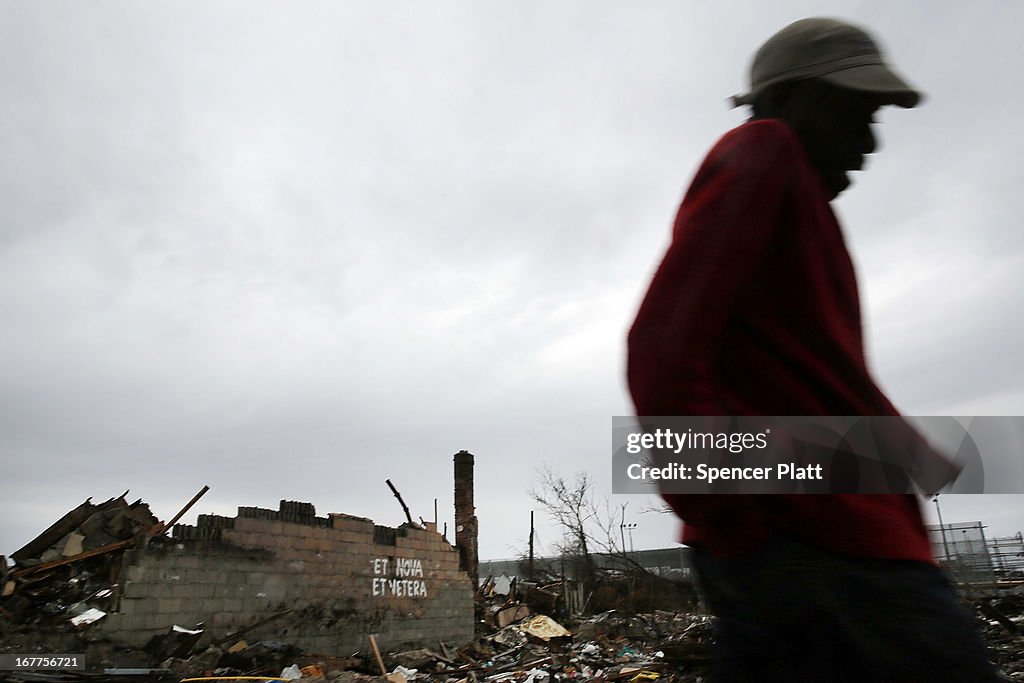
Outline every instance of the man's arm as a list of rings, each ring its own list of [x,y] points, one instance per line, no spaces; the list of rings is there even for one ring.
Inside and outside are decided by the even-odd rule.
[[[638,416],[699,415],[726,415],[717,393],[719,350],[724,330],[777,228],[789,175],[788,162],[798,142],[789,129],[778,121],[761,121],[733,131],[720,142],[699,171],[677,215],[671,244],[655,275],[628,337],[628,382]]]

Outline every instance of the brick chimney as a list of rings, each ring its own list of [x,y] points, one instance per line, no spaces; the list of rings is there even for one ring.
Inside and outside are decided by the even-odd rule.
[[[478,522],[475,514],[474,497],[474,455],[462,449],[454,455],[454,497],[455,519],[455,545],[460,554],[460,566],[472,579],[474,591],[478,585]]]

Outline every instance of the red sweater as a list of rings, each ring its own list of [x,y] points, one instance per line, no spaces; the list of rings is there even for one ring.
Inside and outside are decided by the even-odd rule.
[[[756,120],[737,127],[718,142],[699,169],[678,212],[671,245],[655,275],[629,335],[628,379],[637,415],[898,415],[897,411],[872,380],[864,356],[858,294],[854,270],[826,190],[792,130],[779,120]],[[703,545],[719,555],[734,555],[750,550],[779,533],[799,538],[822,548],[858,556],[933,561],[916,497],[904,495],[724,495],[668,495],[666,500],[684,521],[683,543]]]

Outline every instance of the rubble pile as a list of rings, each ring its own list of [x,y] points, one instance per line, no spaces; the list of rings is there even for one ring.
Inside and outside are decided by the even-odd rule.
[[[273,641],[261,641],[250,645],[241,640],[224,649],[212,646],[192,656],[169,658],[160,663],[161,669],[183,676],[277,676],[330,681],[336,683],[358,683],[385,680],[389,683],[473,683],[507,681],[542,683],[553,681],[663,681],[669,683],[697,681],[707,674],[709,661],[707,646],[710,635],[710,617],[661,612],[647,615],[604,613],[577,623],[575,634],[545,615],[536,615],[480,636],[462,648],[452,651],[440,640],[437,649],[419,649],[393,653],[380,653],[380,660],[356,656],[343,658],[301,653],[286,644]]]
[[[489,681],[505,680],[556,681],[570,680],[645,681],[696,681],[706,676],[709,663],[708,645],[711,631],[711,617],[667,612],[631,615],[610,611],[576,622],[572,632],[541,614],[482,637],[457,653],[461,659],[480,667],[479,677]],[[430,674],[431,680],[438,681],[436,674]],[[464,666],[458,672],[468,671]]]
[[[89,499],[65,515],[32,541],[11,555],[14,565],[10,570],[3,561],[1,606],[4,619],[10,624],[46,630],[78,628],[101,619],[117,601],[118,593],[117,578],[121,551],[133,544],[135,536],[160,528],[160,523],[141,499],[129,504],[125,499],[127,493],[95,506]]]
[[[477,637],[473,642],[454,650],[439,641],[436,649],[425,648],[395,653],[380,653],[380,660],[355,655],[345,658],[303,653],[286,643],[268,640],[249,643],[231,638],[216,644],[205,644],[196,633],[177,627],[150,647],[152,675],[162,675],[162,680],[180,680],[188,677],[271,676],[286,680],[304,680],[340,683],[548,683],[572,681],[621,681],[631,683],[695,683],[709,678],[713,618],[705,615],[661,611],[645,614],[629,614],[611,611],[578,620],[565,620],[571,630],[544,615],[535,615]],[[1024,636],[1010,633],[1004,623],[994,620],[984,622],[986,637],[996,663],[1009,680],[1024,680]],[[997,608],[1015,624],[1024,624],[1024,596],[1008,596],[997,601]]]
[[[975,601],[976,614],[982,621],[982,635],[989,649],[990,657],[1000,671],[1011,680],[1024,681],[1024,592],[1002,596],[993,600]]]

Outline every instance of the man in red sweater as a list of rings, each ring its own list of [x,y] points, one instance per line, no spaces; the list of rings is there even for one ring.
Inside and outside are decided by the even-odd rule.
[[[853,267],[830,202],[849,185],[849,177],[877,147],[871,128],[875,111],[883,105],[916,106],[922,97],[885,63],[875,42],[863,29],[830,19],[804,19],[785,28],[762,45],[752,64],[750,92],[733,100],[754,107],[751,120],[726,134],[712,149],[695,176],[676,217],[672,240],[629,334],[628,381],[638,416],[743,415],[895,416],[899,414],[872,379],[864,355],[858,293]],[[799,681],[996,681],[970,616],[932,558],[917,499],[910,495],[718,495],[665,495],[665,499],[684,522],[684,542],[693,547],[695,567],[708,602],[718,617],[718,680]]]

